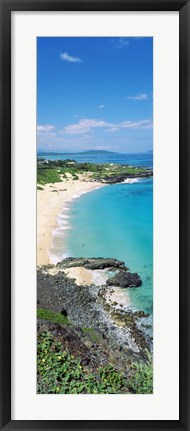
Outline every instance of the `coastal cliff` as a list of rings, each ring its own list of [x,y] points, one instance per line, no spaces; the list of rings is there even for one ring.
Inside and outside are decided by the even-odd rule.
[[[129,380],[133,374],[132,365],[135,361],[142,363],[146,363],[148,351],[152,350],[152,339],[142,328],[148,326],[148,315],[142,311],[132,311],[127,304],[126,295],[118,296],[118,289],[115,285],[110,286],[109,281],[116,277],[129,275],[135,278],[129,271],[124,263],[115,259],[67,258],[58,264],[38,267],[38,334],[40,338],[42,334],[51,334],[52,339],[61,343],[60,347],[75,358],[80,359],[81,367],[85,367],[87,373],[96,371],[103,366],[113,367],[114,372],[122,373],[125,383],[121,392],[130,392]],[[99,282],[79,285],[75,278],[71,278],[73,268],[80,270],[80,266]],[[140,285],[138,276],[136,282],[136,287]],[[128,287],[123,287],[121,279],[121,286],[125,292]],[[39,385],[42,378],[39,372]],[[71,271],[70,276],[67,275],[67,271]]]

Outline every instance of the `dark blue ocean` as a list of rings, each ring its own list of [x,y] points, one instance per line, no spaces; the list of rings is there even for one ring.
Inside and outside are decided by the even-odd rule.
[[[135,288],[127,289],[127,294],[129,294],[132,308],[145,311],[152,314],[153,302],[153,179],[149,178],[135,182],[109,185],[85,194],[76,199],[71,201],[66,208],[63,208],[63,228],[56,232],[61,236],[55,240],[59,250],[59,256],[110,257],[125,261],[131,272],[136,272],[141,276],[143,283],[140,288]],[[106,154],[87,156],[77,155],[73,155],[73,159],[77,161],[88,161],[96,163],[125,163],[131,165],[153,167],[153,161],[151,152],[144,154],[134,154],[127,155],[123,154],[105,155]]]
[[[101,153],[89,154],[76,153],[51,155],[40,155],[39,157],[44,159],[55,160],[59,159],[60,160],[73,159],[80,163],[80,162],[103,163],[109,163],[128,164],[134,166],[141,166],[152,167],[153,161],[153,157],[152,153],[146,152],[148,153],[137,154],[133,154],[109,153],[105,154]]]

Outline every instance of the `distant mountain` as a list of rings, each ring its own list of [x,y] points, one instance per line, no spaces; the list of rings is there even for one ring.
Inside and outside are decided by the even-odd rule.
[[[152,155],[153,151],[154,150],[149,150],[145,152],[147,153],[151,153]]]
[[[38,151],[37,154],[38,156],[53,155],[57,155],[68,154],[72,154],[70,153],[66,153],[54,152],[42,151]]]
[[[54,152],[38,151],[38,156],[55,155],[72,155],[79,154],[83,155],[98,154],[118,154],[118,153],[105,150],[87,150],[89,151],[77,152]]]

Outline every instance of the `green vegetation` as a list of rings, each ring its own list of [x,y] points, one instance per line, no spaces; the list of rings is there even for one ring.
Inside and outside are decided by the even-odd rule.
[[[148,350],[146,350],[146,354],[147,358],[146,363],[133,363],[132,366],[132,374],[128,382],[128,387],[130,391],[131,392],[135,394],[149,394],[153,393],[153,369],[152,356]]]
[[[143,394],[150,394],[153,390],[153,378],[152,359],[151,355],[147,350],[147,359],[146,363],[133,363],[129,377],[126,377],[123,372],[119,371],[113,366],[109,364],[103,367],[92,369],[88,366],[84,366],[79,358],[73,356],[64,346],[59,340],[55,339],[53,335],[49,332],[43,332],[38,334],[38,354],[37,358],[38,380],[38,393],[44,394],[48,393],[53,394],[77,394],[81,393],[90,394],[120,394],[124,393]],[[83,333],[91,333],[91,328],[83,328]],[[40,312],[40,316],[44,314]]]
[[[115,179],[117,182],[117,178],[121,177],[126,178],[129,176],[135,176],[147,174],[151,175],[152,171],[144,168],[138,167],[134,167],[127,165],[111,164],[107,163],[103,164],[85,163],[78,163],[73,160],[56,160],[52,161],[50,160],[38,159],[37,164],[37,182],[42,185],[47,183],[51,183],[63,181],[63,178],[66,178],[66,174],[72,175],[73,180],[78,180],[78,174],[90,173],[91,180],[111,182]]]
[[[78,175],[74,174],[73,175],[73,180],[78,180],[79,179]]]
[[[60,173],[55,169],[42,169],[38,168],[37,173],[37,183],[43,185],[44,185],[47,183],[51,183],[60,182],[61,180]]]
[[[56,312],[45,309],[38,308],[37,311],[37,317],[38,319],[42,319],[47,320],[53,323],[58,323],[64,325],[70,325],[70,323],[67,317],[64,316],[60,313],[56,313]]]
[[[95,371],[91,371],[83,366],[80,360],[76,358],[68,352],[63,349],[62,343],[53,339],[51,333],[40,333],[38,336],[38,356],[37,360],[38,374],[38,393],[45,394],[51,394],[55,393],[60,394],[77,394],[81,393],[90,394],[99,394],[126,393],[125,381],[124,374],[115,370],[113,366],[109,365],[99,368]]]

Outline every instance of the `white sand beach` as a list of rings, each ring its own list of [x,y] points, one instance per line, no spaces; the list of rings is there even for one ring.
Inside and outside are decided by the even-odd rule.
[[[60,272],[64,272],[70,279],[74,278],[77,285],[81,286],[86,285],[90,286],[93,282],[94,271],[83,267],[72,267],[64,269],[54,267],[54,268],[49,269],[48,272],[49,274],[54,275],[58,274]]]
[[[72,198],[76,198],[85,193],[96,189],[104,186],[102,183],[89,181],[89,176],[84,174],[78,175],[79,179],[77,180],[73,180],[71,175],[67,174],[68,177],[61,182],[51,183],[45,185],[42,190],[37,191],[37,266],[49,264],[50,260],[48,254],[48,250],[50,249],[52,238],[52,232],[57,226],[57,217],[65,203],[68,199]],[[84,274],[80,274],[83,281],[84,279]]]

